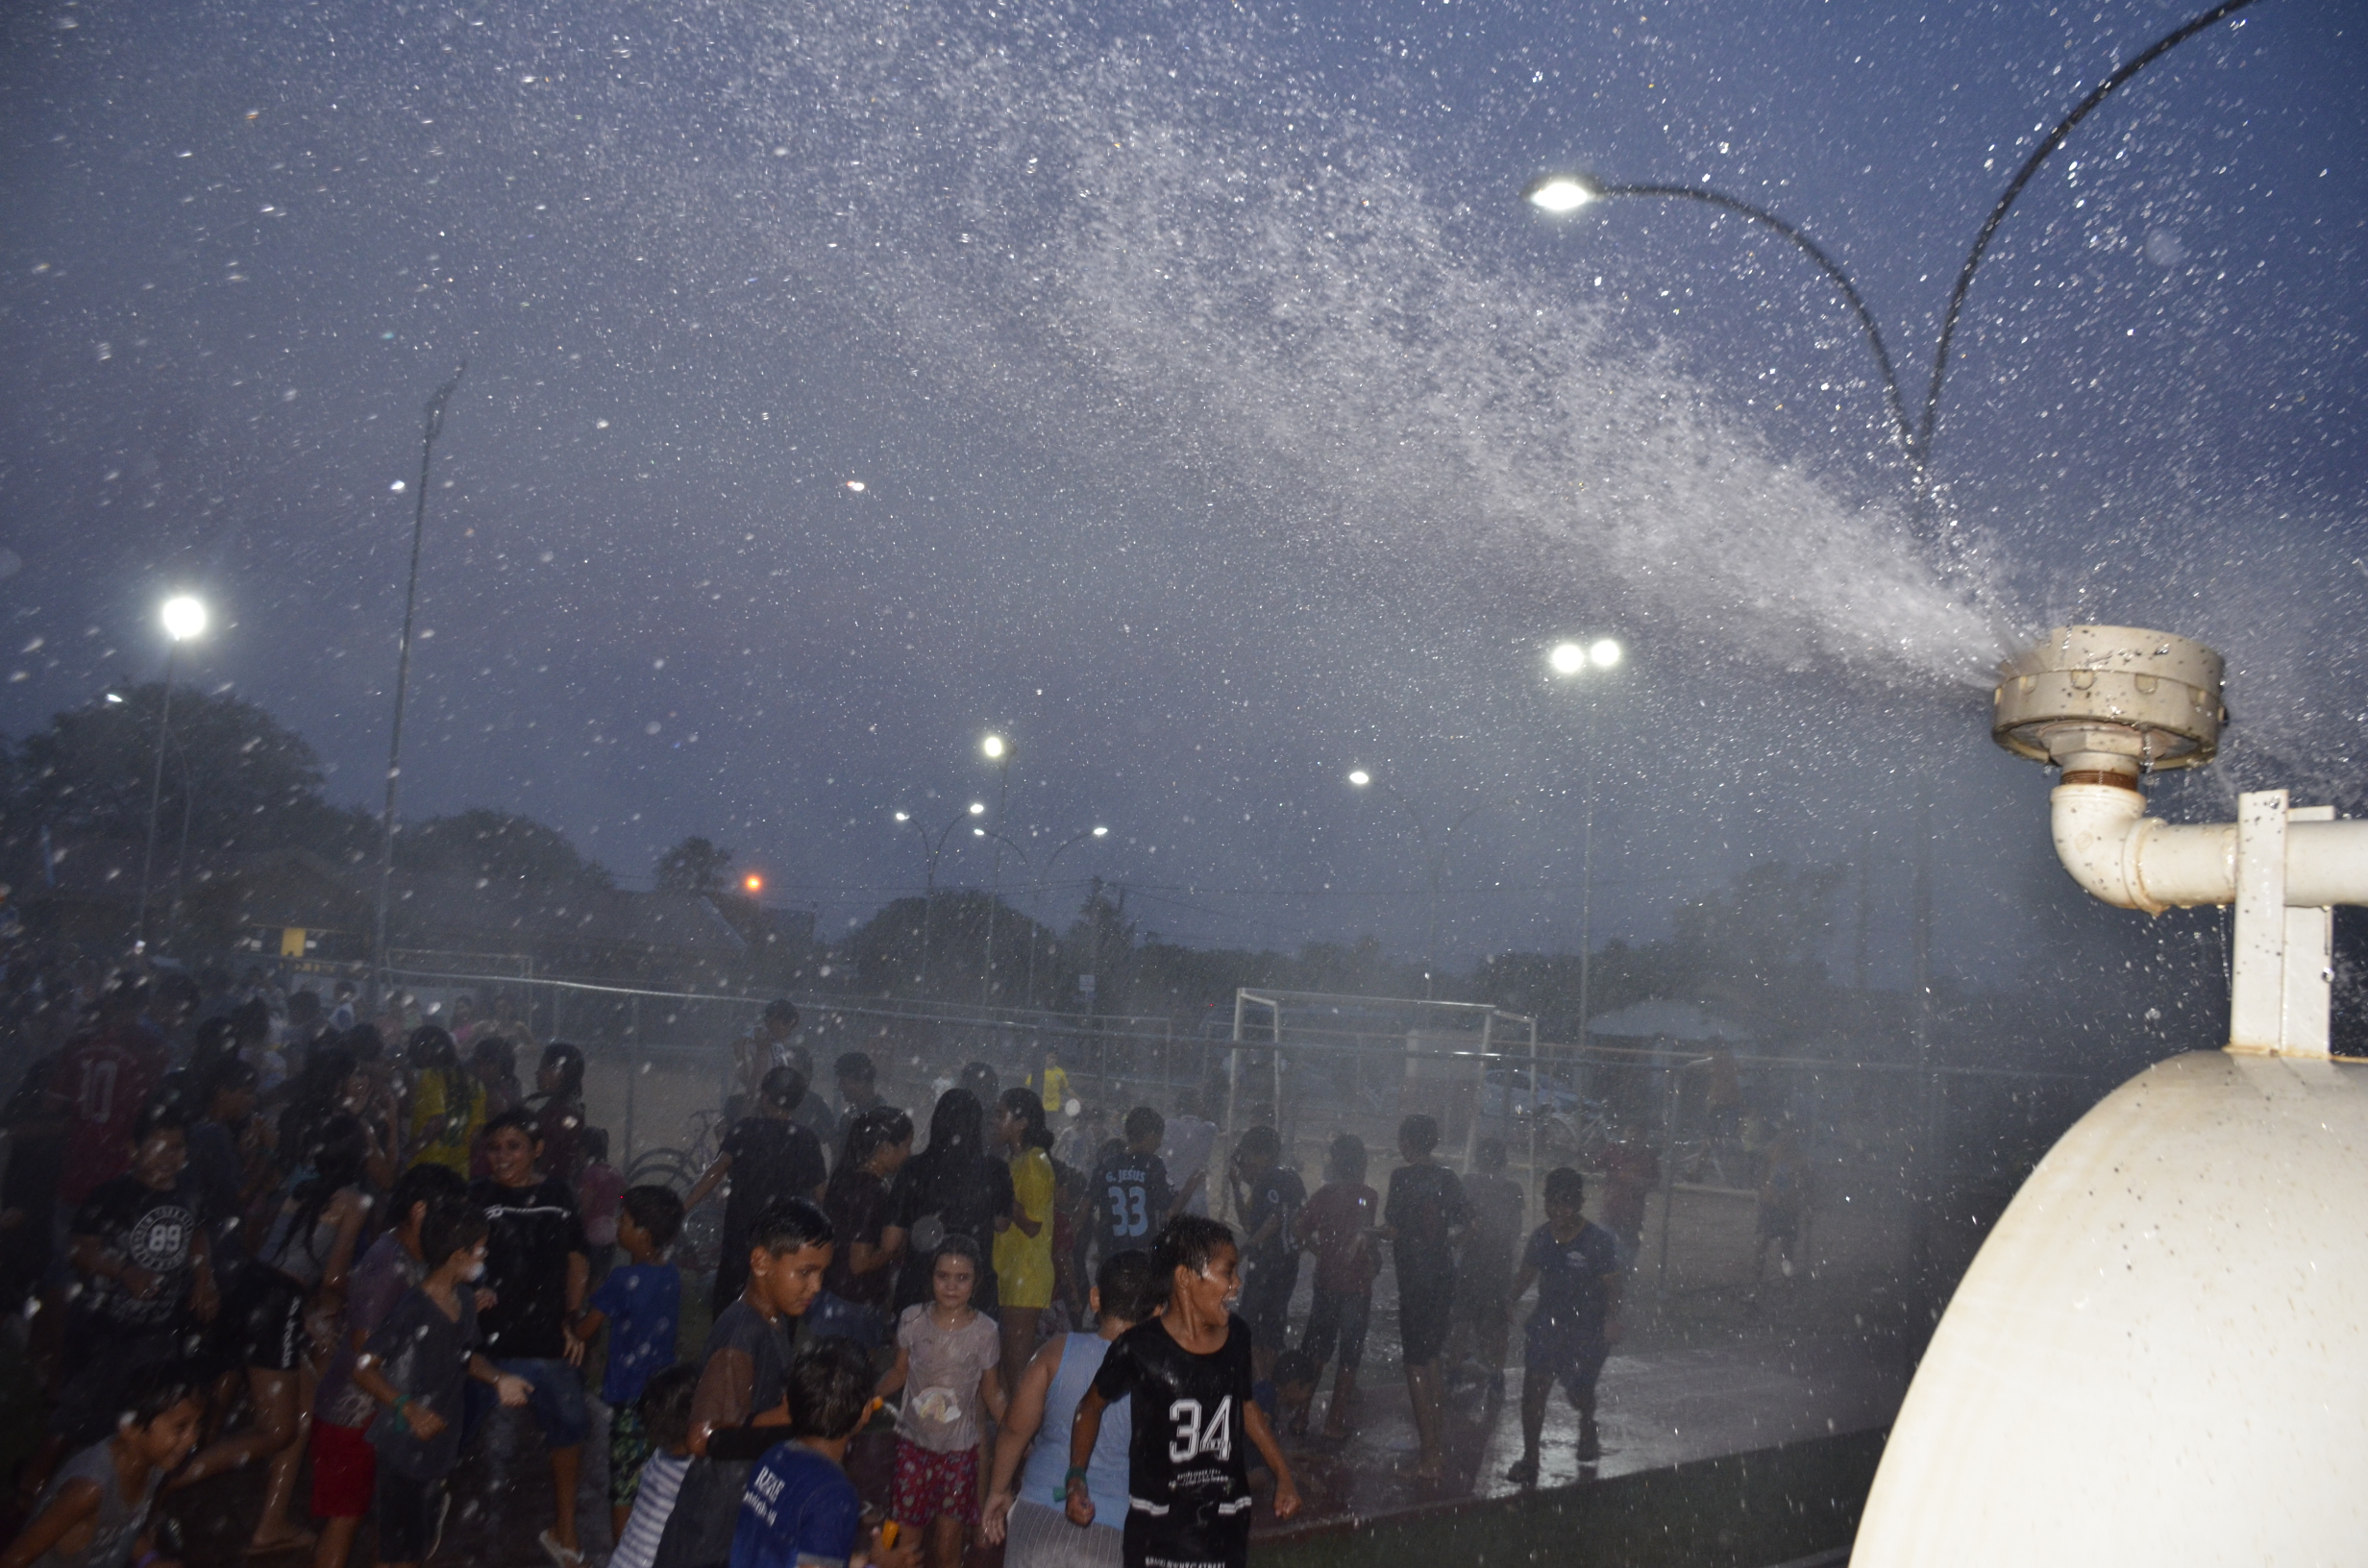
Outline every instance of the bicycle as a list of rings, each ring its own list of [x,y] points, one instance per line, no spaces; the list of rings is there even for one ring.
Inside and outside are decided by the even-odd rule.
[[[627,1173],[629,1185],[652,1184],[668,1186],[679,1193],[687,1192],[714,1163],[721,1153],[723,1117],[720,1113],[703,1110],[694,1112],[687,1120],[693,1133],[686,1146],[655,1146],[645,1150],[630,1163]]]
[[[688,1117],[692,1135],[687,1147],[660,1146],[648,1149],[631,1162],[627,1173],[628,1185],[659,1185],[685,1196],[720,1155],[724,1118],[719,1112],[702,1110]],[[685,1214],[683,1225],[673,1250],[675,1263],[686,1274],[713,1273],[721,1258],[725,1204],[718,1194]]]
[[[1550,1165],[1585,1166],[1614,1141],[1615,1130],[1608,1107],[1602,1101],[1583,1100],[1576,1117],[1548,1111],[1535,1115],[1539,1158]],[[1529,1121],[1533,1114],[1522,1108],[1516,1110],[1516,1140],[1525,1140],[1528,1134],[1520,1125]]]

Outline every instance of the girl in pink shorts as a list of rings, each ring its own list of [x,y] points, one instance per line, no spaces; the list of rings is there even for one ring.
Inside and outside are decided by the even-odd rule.
[[[897,1327],[897,1360],[877,1388],[882,1397],[902,1390],[892,1502],[894,1517],[910,1528],[925,1528],[925,1559],[930,1568],[960,1568],[970,1530],[979,1521],[982,1451],[986,1440],[982,1413],[1000,1423],[1006,1399],[999,1372],[1001,1348],[998,1323],[971,1306],[983,1254],[976,1239],[952,1234],[937,1247],[932,1267],[933,1302],[906,1309]]]

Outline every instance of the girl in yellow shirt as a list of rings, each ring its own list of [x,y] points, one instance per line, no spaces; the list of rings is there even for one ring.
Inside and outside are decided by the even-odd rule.
[[[407,1043],[407,1060],[414,1074],[409,1121],[410,1165],[437,1163],[467,1178],[474,1141],[485,1122],[485,1104],[474,1080],[461,1065],[453,1036],[435,1025],[424,1025],[414,1031]]]
[[[1036,1349],[1039,1315],[1050,1303],[1054,1285],[1052,1251],[1055,1178],[1048,1151],[1052,1143],[1038,1092],[1022,1085],[1005,1091],[999,1099],[994,1132],[1009,1162],[1015,1200],[1012,1220],[994,1238],[994,1264],[998,1278],[1004,1385],[1012,1387]]]

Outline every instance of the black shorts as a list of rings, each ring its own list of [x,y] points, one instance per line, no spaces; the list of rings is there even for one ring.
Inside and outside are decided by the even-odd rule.
[[[1340,1368],[1351,1372],[1360,1365],[1368,1331],[1371,1302],[1370,1290],[1335,1291],[1318,1287],[1314,1292],[1312,1308],[1300,1347],[1320,1372],[1338,1347]]]
[[[1400,1333],[1403,1363],[1411,1367],[1436,1363],[1443,1349],[1451,1325],[1454,1291],[1453,1276],[1409,1281],[1401,1275],[1399,1285]]]
[[[445,1477],[421,1478],[399,1474],[383,1463],[378,1465],[375,1482],[375,1509],[378,1531],[377,1556],[382,1563],[424,1563],[435,1554],[450,1500]]]
[[[308,1341],[304,1320],[308,1289],[276,1269],[252,1263],[243,1271],[239,1294],[232,1315],[233,1345],[243,1366],[272,1372],[294,1372],[302,1363]]]
[[[1299,1259],[1295,1253],[1282,1260],[1257,1259],[1244,1281],[1237,1311],[1252,1332],[1252,1344],[1277,1350],[1288,1342],[1289,1305],[1296,1284]]]
[[[1152,1516],[1137,1508],[1129,1508],[1122,1535],[1123,1568],[1246,1568],[1251,1510],[1246,1496],[1239,1510],[1229,1517],[1202,1521]]]

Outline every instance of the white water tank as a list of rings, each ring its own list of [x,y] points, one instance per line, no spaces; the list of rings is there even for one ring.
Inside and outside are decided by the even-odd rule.
[[[2045,1566],[2368,1563],[2368,1064],[2212,1051],[2173,1058],[2139,1074],[2086,1115],[2038,1164],[1977,1257],[1943,1315],[1892,1430],[1851,1557],[1853,1568]]]

